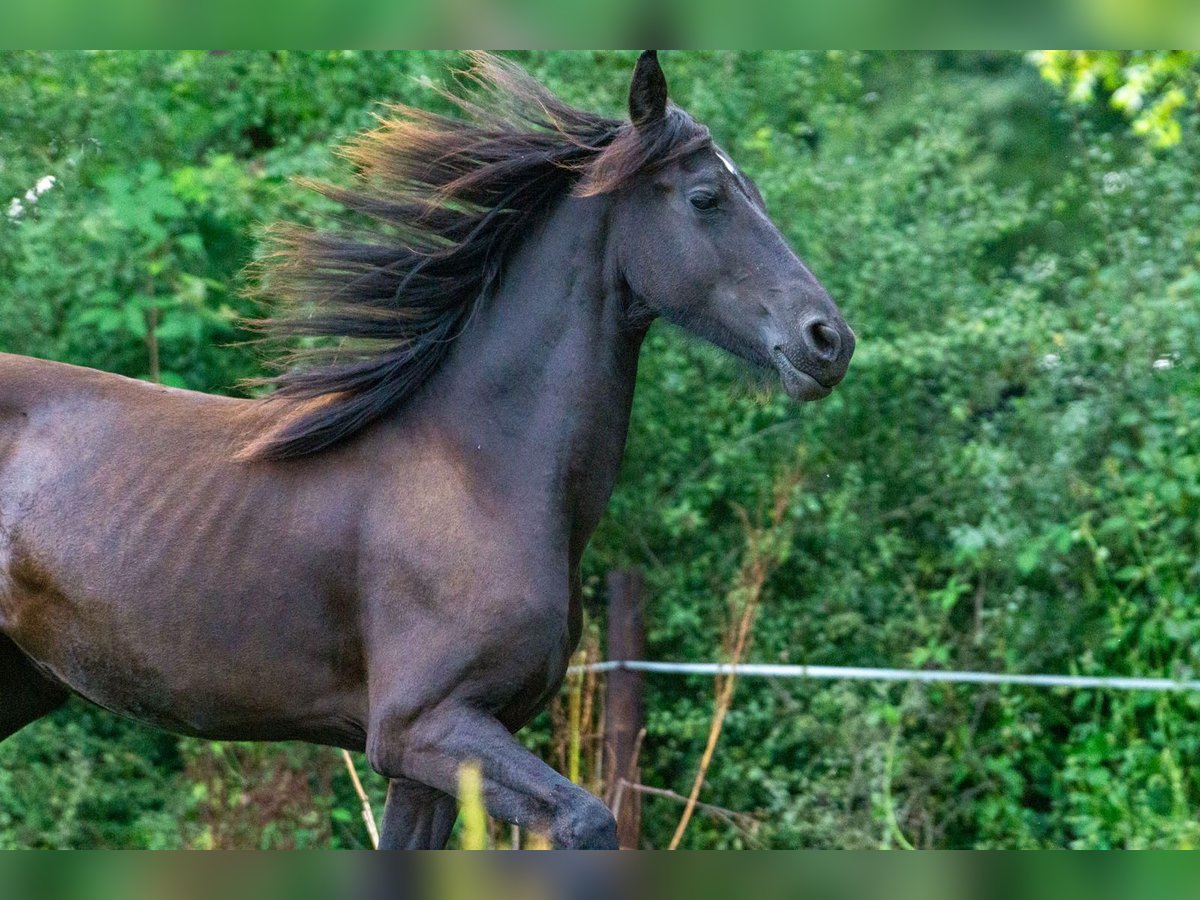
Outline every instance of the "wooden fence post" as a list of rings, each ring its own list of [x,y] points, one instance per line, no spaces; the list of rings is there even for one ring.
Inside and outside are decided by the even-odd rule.
[[[621,780],[640,784],[639,766],[636,759],[640,735],[644,724],[643,689],[643,672],[616,670],[607,673],[605,703],[604,741],[606,778],[616,809],[619,843],[622,848],[638,848],[640,843],[641,795],[635,791],[621,789]],[[643,618],[644,583],[640,569],[610,571],[607,578],[608,610],[606,657],[611,660],[639,660],[645,657],[645,636]]]

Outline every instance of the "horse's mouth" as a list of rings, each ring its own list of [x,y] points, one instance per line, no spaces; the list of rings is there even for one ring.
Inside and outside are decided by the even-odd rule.
[[[797,367],[784,352],[782,348],[776,347],[772,352],[772,357],[779,372],[784,389],[791,398],[802,402],[819,400],[829,395],[833,387],[824,385],[815,378]]]

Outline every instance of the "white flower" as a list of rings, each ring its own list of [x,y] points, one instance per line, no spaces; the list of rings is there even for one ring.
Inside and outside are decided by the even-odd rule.
[[[1173,369],[1175,363],[1173,358],[1168,356],[1158,358],[1152,363],[1152,367],[1157,370]]]
[[[24,198],[28,203],[35,203],[39,197],[51,189],[56,183],[56,178],[52,175],[46,175],[39,179],[32,188],[25,193]]]
[[[19,217],[25,212],[26,204],[31,205],[37,202],[40,197],[56,185],[58,179],[53,175],[45,175],[39,179],[32,188],[25,192],[23,197],[24,203],[21,198],[13,197],[8,207],[7,214],[10,219],[15,219]]]

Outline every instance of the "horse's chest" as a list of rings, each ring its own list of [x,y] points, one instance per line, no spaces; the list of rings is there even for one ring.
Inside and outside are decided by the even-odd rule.
[[[545,655],[539,664],[531,664],[524,677],[515,683],[516,690],[498,712],[497,716],[506,726],[515,731],[525,725],[549,703],[560,688],[569,663],[570,655],[564,645],[561,651]]]
[[[477,660],[470,676],[490,685],[491,706],[503,723],[514,729],[523,725],[544,708],[557,692],[563,680],[579,637],[578,616],[573,614],[567,596],[558,593],[553,602],[547,597],[516,604],[499,617],[489,643],[491,651]]]

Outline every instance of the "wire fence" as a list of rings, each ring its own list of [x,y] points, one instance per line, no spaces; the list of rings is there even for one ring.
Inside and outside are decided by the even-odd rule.
[[[740,677],[794,678],[802,679],[827,680],[1014,685],[1057,688],[1168,692],[1200,691],[1200,680],[1177,680],[1157,678],[1092,676],[1044,674],[1007,674],[969,671],[917,670],[789,664],[747,663],[736,664],[707,662],[663,662],[639,660],[615,660],[568,667],[568,675],[590,671],[601,673],[621,670],[674,675],[714,675],[735,674]]]

